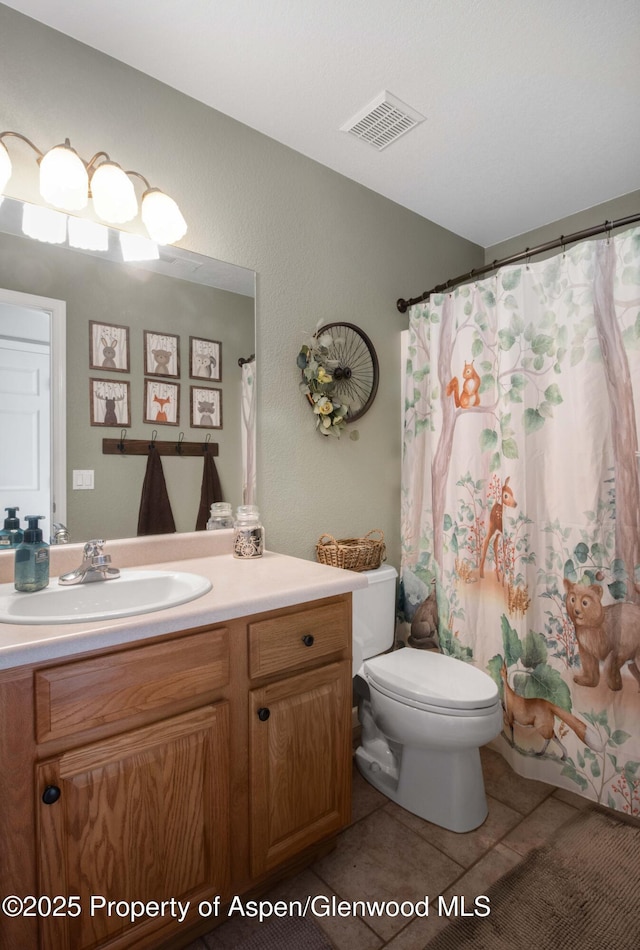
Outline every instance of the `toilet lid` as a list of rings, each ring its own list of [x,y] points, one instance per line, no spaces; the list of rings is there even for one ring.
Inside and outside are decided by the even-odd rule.
[[[365,660],[364,669],[371,683],[378,686],[388,693],[415,703],[427,703],[433,706],[451,709],[482,709],[494,705],[498,698],[498,688],[494,681],[486,674],[472,665],[446,655],[431,651],[420,651],[414,648],[404,648],[384,655]]]

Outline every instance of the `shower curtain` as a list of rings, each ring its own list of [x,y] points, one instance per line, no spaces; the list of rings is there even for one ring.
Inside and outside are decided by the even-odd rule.
[[[244,362],[241,367],[241,429],[243,476],[243,504],[248,505],[256,503],[256,367],[255,358],[248,362]]]
[[[578,244],[548,260],[503,268],[490,278],[461,286],[411,309],[405,390],[402,501],[401,613],[415,634],[408,643],[422,645],[420,622],[435,607],[441,651],[480,667],[497,682],[503,706],[504,729],[493,745],[518,773],[562,787],[620,811],[640,816],[640,497],[638,443],[640,412],[640,228],[614,237]]]

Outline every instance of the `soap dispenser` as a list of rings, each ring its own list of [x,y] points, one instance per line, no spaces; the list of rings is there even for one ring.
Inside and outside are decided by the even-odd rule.
[[[28,592],[34,592],[47,587],[49,583],[49,545],[43,541],[43,532],[38,526],[38,522],[45,516],[26,516],[28,527],[24,532],[24,541],[16,548],[15,559],[14,585],[17,591]]]
[[[8,507],[4,510],[9,513],[4,522],[4,527],[0,532],[0,550],[17,547],[23,540],[23,532],[20,527],[19,520],[16,516],[16,512],[20,509],[17,507]]]

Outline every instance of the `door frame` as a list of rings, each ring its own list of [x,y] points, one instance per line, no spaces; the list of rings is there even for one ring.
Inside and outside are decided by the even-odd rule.
[[[0,288],[0,302],[15,306],[44,311],[50,317],[50,356],[51,402],[50,462],[52,491],[51,508],[51,525],[54,521],[66,524],[67,518],[67,471],[66,448],[66,301]]]

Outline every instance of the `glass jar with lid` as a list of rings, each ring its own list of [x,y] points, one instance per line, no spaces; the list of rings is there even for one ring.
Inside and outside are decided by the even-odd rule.
[[[234,527],[234,521],[232,511],[232,507],[230,503],[222,502],[216,502],[211,505],[210,510],[210,517],[206,526],[208,530],[229,529]]]
[[[262,556],[264,548],[264,529],[260,521],[259,509],[252,505],[244,505],[237,508],[234,526],[233,556],[239,558],[248,559]]]

